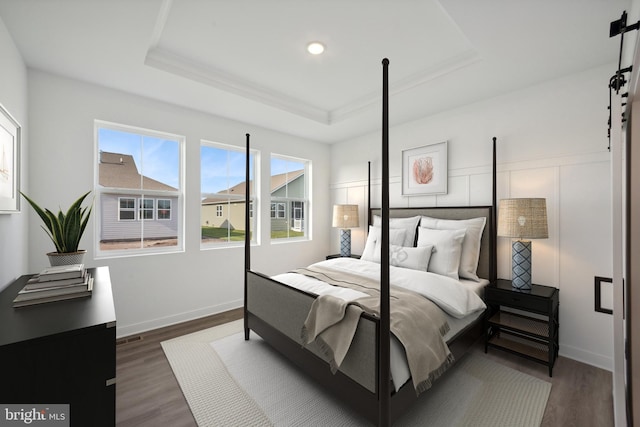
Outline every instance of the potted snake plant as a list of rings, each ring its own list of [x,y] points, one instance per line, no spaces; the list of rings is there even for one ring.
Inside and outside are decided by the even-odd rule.
[[[83,258],[86,251],[77,249],[88,222],[92,208],[92,204],[88,206],[82,207],[82,204],[91,191],[89,191],[78,198],[69,208],[65,214],[60,208],[56,215],[48,209],[43,209],[33,200],[21,192],[22,195],[41,218],[44,224],[43,228],[55,246],[56,251],[47,253],[51,266],[61,265],[78,264],[83,262]]]

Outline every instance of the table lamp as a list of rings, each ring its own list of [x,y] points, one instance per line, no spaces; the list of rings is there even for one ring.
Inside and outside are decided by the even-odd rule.
[[[514,198],[500,200],[498,216],[498,228],[497,235],[503,237],[517,238],[512,244],[512,286],[517,289],[524,290],[530,290],[532,281],[531,268],[531,260],[532,256],[531,241],[526,239],[548,238],[548,230],[546,206],[546,198]]]
[[[340,229],[340,257],[351,257],[351,228],[359,227],[358,205],[342,204],[344,205],[334,205],[333,210],[333,217],[332,226]]]

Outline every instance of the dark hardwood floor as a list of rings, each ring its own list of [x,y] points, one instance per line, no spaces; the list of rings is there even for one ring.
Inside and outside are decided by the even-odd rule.
[[[177,427],[195,427],[196,424],[160,345],[162,341],[242,318],[242,308],[228,312],[144,333],[139,336],[119,340],[116,350],[117,383],[116,388],[116,424],[120,427],[168,426]],[[491,348],[487,356],[510,367],[551,382],[552,388],[542,423],[544,427],[558,426],[603,427],[613,426],[612,377],[610,372],[562,357],[557,360],[553,372],[553,378],[548,378],[548,371],[545,366]],[[472,351],[485,353],[482,343],[478,343]]]

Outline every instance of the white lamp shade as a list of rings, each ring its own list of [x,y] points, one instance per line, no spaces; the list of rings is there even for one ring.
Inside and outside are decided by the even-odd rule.
[[[334,205],[333,210],[333,217],[332,226],[334,227],[346,229],[349,228],[355,228],[359,227],[358,205],[346,204],[341,205]]]

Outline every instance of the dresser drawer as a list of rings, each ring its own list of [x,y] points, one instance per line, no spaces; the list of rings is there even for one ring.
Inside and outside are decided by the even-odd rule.
[[[485,290],[485,299],[488,304],[502,305],[506,306],[544,314],[549,314],[549,299],[543,298],[528,294],[504,291],[487,287]]]

